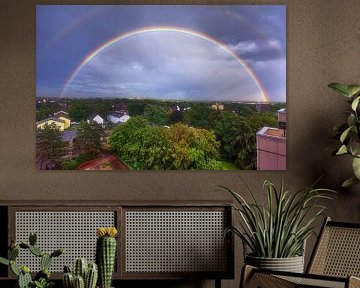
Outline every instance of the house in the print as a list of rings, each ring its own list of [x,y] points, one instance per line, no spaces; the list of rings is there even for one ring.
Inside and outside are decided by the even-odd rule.
[[[59,118],[54,117],[50,117],[52,118],[49,118],[36,122],[36,128],[42,130],[46,125],[50,126],[55,124],[60,131],[64,131],[66,129],[70,127],[70,123],[66,122],[66,121]]]
[[[108,112],[107,115],[107,120],[112,123],[115,124],[121,124],[127,122],[130,118],[131,117],[127,114],[123,112],[120,112],[114,111],[112,112]]]
[[[90,115],[87,120],[88,123],[93,122],[97,123],[98,124],[103,125],[104,123],[104,119],[98,114],[96,113],[94,113]]]
[[[57,118],[61,120],[65,121],[65,125],[66,127],[65,129],[69,128],[71,124],[71,121],[67,112],[61,111],[57,112],[55,112],[53,117]]]
[[[50,125],[54,124],[58,127],[60,131],[63,131],[67,129],[71,126],[71,121],[69,118],[68,113],[63,111],[58,111],[60,112],[55,112],[53,116],[49,118],[36,122],[36,128],[41,130],[42,129],[46,126],[44,125]]]
[[[257,147],[257,170],[286,170],[286,109],[282,109],[278,111],[278,128],[268,127],[264,127],[259,130],[256,135]]]
[[[215,103],[211,105],[211,108],[214,110],[224,110],[224,105],[223,104]]]

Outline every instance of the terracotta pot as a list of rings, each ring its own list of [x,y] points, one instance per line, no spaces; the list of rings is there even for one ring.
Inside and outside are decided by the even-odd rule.
[[[304,256],[298,256],[286,258],[269,258],[257,257],[249,255],[246,255],[245,259],[245,263],[252,266],[260,268],[278,271],[282,271],[302,273],[304,272]]]

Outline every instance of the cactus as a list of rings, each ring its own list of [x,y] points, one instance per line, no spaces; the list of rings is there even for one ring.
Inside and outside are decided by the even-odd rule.
[[[74,277],[73,287],[76,288],[85,288],[85,285],[84,280],[82,276],[77,275],[77,276]]]
[[[52,258],[50,254],[44,253],[42,257],[41,258],[41,264],[40,262],[41,269],[45,269],[45,268],[49,269],[52,261]]]
[[[32,232],[31,232],[29,236],[29,243],[31,246],[35,246],[37,241],[37,237],[36,233]]]
[[[15,241],[11,241],[8,253],[8,259],[0,257],[0,263],[9,266],[12,271],[18,278],[18,284],[19,288],[40,287],[49,287],[53,282],[50,281],[50,273],[49,268],[53,257],[59,256],[63,253],[63,249],[59,249],[50,254],[45,253],[35,246],[37,237],[35,233],[31,233],[29,237],[29,244],[23,242],[17,243]],[[38,257],[41,257],[41,264],[40,262],[41,270],[35,275],[35,281],[32,280],[29,267],[25,266],[19,267],[16,262],[20,249],[28,250],[29,252]]]
[[[84,279],[85,279],[86,273],[88,267],[88,263],[86,258],[79,258],[75,261],[74,272],[75,276],[80,276]]]
[[[38,257],[42,257],[44,253],[37,247],[35,246],[31,246],[28,248],[30,252],[34,255]]]
[[[16,245],[16,246],[8,251],[8,254],[9,260],[13,260],[15,261],[19,254],[19,246]]]
[[[67,266],[64,266],[63,280],[63,284],[64,288],[78,288],[74,285],[76,280],[78,286],[84,285],[83,288],[95,288],[96,286],[98,275],[98,269],[96,263],[92,263],[86,264],[88,263],[87,259],[83,258],[78,258],[74,264],[74,273],[71,273],[71,269]]]
[[[29,268],[27,266],[26,268],[28,269],[22,269],[22,270],[19,275],[18,282],[18,284],[19,288],[28,288],[32,282],[32,280],[31,276],[29,272]],[[27,272],[23,271],[26,270],[27,270]]]
[[[49,270],[47,269],[49,268],[45,268],[41,270],[35,275],[35,280],[40,281],[41,279],[45,279],[49,280],[51,274]]]
[[[98,228],[97,233],[99,237],[97,240],[96,255],[97,264],[99,269],[99,282],[101,288],[110,288],[111,286],[112,276],[114,269],[116,254],[116,238],[117,232],[116,228],[112,227],[108,227],[106,228]]]
[[[68,273],[64,273],[62,278],[63,282],[63,287],[66,288],[73,288],[74,286],[74,275],[73,277],[72,273],[66,272]]]
[[[85,288],[95,288],[96,286],[97,281],[98,277],[98,267],[96,263],[89,263],[87,273],[86,271],[85,284]]]
[[[63,272],[64,273],[71,273],[71,268],[70,267],[66,265],[65,267],[64,265]]]
[[[19,247],[23,249],[29,249],[30,245],[27,244],[22,242],[22,243],[19,244]]]
[[[51,257],[57,257],[64,253],[64,250],[62,249],[59,249],[55,250],[55,251],[51,253]]]

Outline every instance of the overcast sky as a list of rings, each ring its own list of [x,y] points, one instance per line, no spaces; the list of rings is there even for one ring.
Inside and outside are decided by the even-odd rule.
[[[241,63],[230,53],[215,43],[212,39],[222,44],[244,61],[264,88],[271,101],[286,101],[286,7],[279,5],[263,5],[195,6],[171,5],[167,6],[147,5],[128,6],[124,5],[37,5],[36,26],[36,84],[37,96],[72,97],[111,97],[146,98],[207,101],[263,101],[259,85]],[[125,33],[154,26],[172,27],[205,35],[208,39],[187,33],[166,30],[150,31],[123,38],[104,49],[79,69],[72,79],[67,81],[87,55],[108,41]]]

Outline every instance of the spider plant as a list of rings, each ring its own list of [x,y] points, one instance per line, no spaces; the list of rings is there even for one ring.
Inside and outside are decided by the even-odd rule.
[[[327,189],[323,189],[305,188],[293,194],[284,190],[283,182],[278,190],[271,182],[266,180],[263,186],[267,194],[267,203],[266,207],[258,203],[253,193],[243,180],[247,193],[251,198],[251,202],[246,201],[241,195],[224,186],[220,187],[232,194],[236,201],[233,207],[240,215],[240,227],[230,227],[226,229],[225,234],[232,232],[243,240],[243,243],[249,247],[252,252],[251,256],[270,258],[286,258],[301,255],[305,241],[314,232],[316,219],[323,214],[327,207],[317,204],[318,200],[327,199],[332,199],[331,195],[334,191]]]

